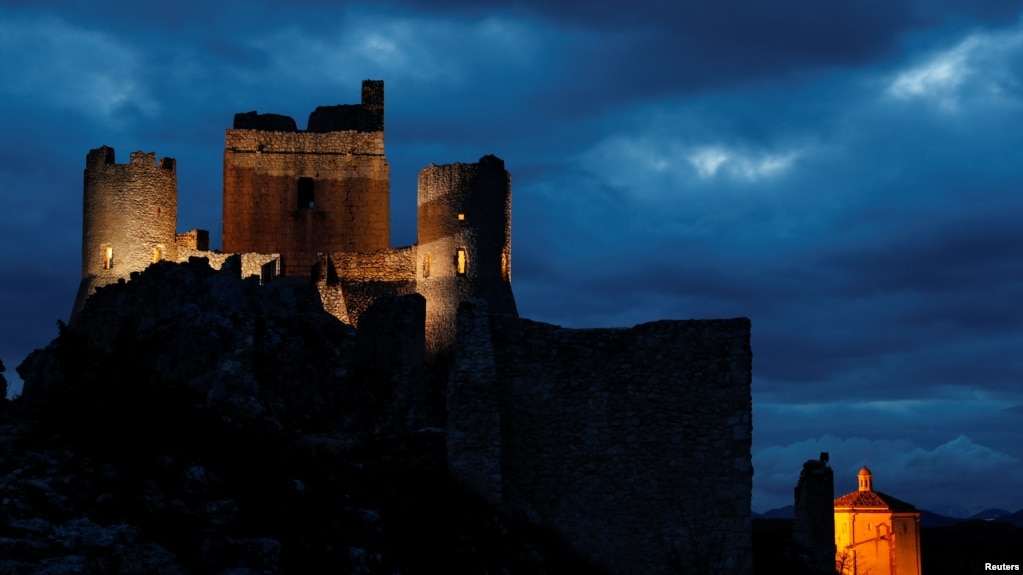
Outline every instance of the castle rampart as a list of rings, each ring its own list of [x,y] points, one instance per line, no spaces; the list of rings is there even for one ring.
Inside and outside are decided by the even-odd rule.
[[[489,315],[481,302],[469,302],[460,311],[456,367],[448,388],[448,456],[453,476],[528,520],[556,529],[575,550],[616,572],[641,574],[749,572],[751,557],[751,360],[749,319],[653,322],[628,329],[572,329],[501,315]]]

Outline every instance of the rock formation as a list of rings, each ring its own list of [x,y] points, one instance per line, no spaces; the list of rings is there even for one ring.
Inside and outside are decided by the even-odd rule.
[[[62,326],[58,337],[17,367],[26,384],[21,399],[0,406],[0,574],[160,574],[397,573],[601,573],[576,559],[551,534],[508,518],[448,479],[437,398],[423,397],[434,384],[432,372],[422,369],[423,299],[415,294],[369,309],[359,334],[322,310],[314,289],[240,279],[237,260],[228,260],[219,272],[197,258],[184,265],[161,261],[126,282],[102,287],[91,297],[73,326]]]

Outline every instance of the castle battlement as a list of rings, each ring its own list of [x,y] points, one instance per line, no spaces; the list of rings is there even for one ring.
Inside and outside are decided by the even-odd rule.
[[[132,165],[132,170],[160,169],[172,172],[176,172],[176,161],[172,158],[161,158],[157,164],[155,152],[148,152],[139,151],[131,152],[129,164],[116,164],[115,149],[106,145],[92,150],[87,154],[86,169],[119,169],[123,170]],[[119,168],[112,168],[108,166],[119,166]]]

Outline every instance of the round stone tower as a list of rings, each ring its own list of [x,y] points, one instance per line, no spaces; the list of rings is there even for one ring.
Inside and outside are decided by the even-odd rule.
[[[416,290],[426,298],[426,337],[427,357],[436,360],[450,354],[455,337],[456,316],[459,302],[473,298],[487,299],[491,312],[518,315],[511,289],[511,192],[510,177],[501,159],[489,154],[473,164],[430,165],[420,172],[418,187],[418,238],[416,254]]]
[[[132,272],[141,271],[154,262],[166,259],[173,261],[178,257],[175,239],[177,205],[176,164],[174,159],[164,157],[157,163],[155,153],[132,152],[128,164],[116,164],[114,148],[104,146],[88,152],[84,177],[82,279],[72,313],[72,320],[96,288],[123,279],[127,280]]]

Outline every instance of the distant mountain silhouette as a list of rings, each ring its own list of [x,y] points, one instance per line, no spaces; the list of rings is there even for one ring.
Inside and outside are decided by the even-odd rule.
[[[922,527],[941,527],[955,525],[965,520],[963,519],[951,517],[925,510],[921,510],[921,514],[920,523]]]
[[[783,507],[769,510],[759,516],[768,519],[794,519],[794,505],[788,505]]]
[[[954,517],[926,510],[921,510],[921,527],[941,527],[954,525],[964,522],[977,520],[1002,522],[1023,527],[1023,509],[1013,512],[997,508],[992,508],[977,513],[967,518]],[[779,508],[775,508],[762,513],[753,512],[752,516],[756,518],[771,519],[794,519],[794,506],[788,505]]]
[[[952,503],[941,506],[933,506],[930,510],[936,514],[961,520],[969,518],[977,512],[977,508],[972,508],[953,503]]]
[[[998,517],[996,521],[1009,523],[1014,525],[1018,527],[1023,527],[1023,508],[1013,513]]]
[[[979,512],[969,517],[968,519],[994,520],[1004,516],[1008,516],[1012,513],[1003,509],[991,508]]]

